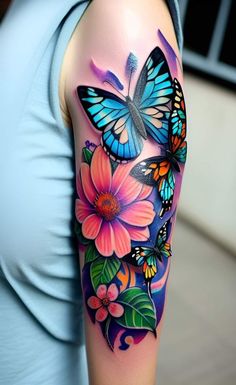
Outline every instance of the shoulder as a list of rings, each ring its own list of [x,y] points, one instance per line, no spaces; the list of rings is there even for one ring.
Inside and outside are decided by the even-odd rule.
[[[137,0],[121,0],[118,2],[114,0],[93,0],[88,7],[74,31],[65,53],[61,71],[60,84],[60,99],[62,112],[66,119],[73,119],[76,109],[75,90],[77,85],[82,84],[90,84],[93,79],[93,86],[99,86],[98,80],[92,75],[90,63],[92,59],[102,68],[113,71],[121,79],[124,75],[124,70],[122,64],[126,62],[127,56],[131,51],[144,62],[146,58],[153,48],[154,44],[158,42],[157,30],[161,30],[175,51],[178,52],[178,47],[170,13],[164,0],[140,0],[137,4]]]

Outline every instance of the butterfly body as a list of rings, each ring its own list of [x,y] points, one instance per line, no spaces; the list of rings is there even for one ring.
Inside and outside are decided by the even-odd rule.
[[[160,48],[156,47],[151,53],[145,63],[139,76],[132,98],[121,94],[122,98],[113,93],[99,88],[88,86],[78,86],[77,91],[78,97],[87,116],[94,127],[98,130],[102,132],[101,141],[103,148],[112,159],[118,162],[127,162],[138,157],[142,151],[143,145],[143,141],[150,137],[156,142],[160,144],[167,144],[170,112],[171,97],[173,93],[173,88],[171,76],[168,64]],[[132,75],[132,70],[130,74],[130,80]]]
[[[129,97],[131,96],[126,96],[126,101],[133,123],[134,124],[136,128],[138,133],[146,140],[147,138],[147,133],[143,120],[141,116],[138,108],[131,98]]]
[[[166,150],[165,153],[167,159],[172,167],[175,171],[180,172],[180,168],[178,162],[178,161],[175,156],[170,150]]]
[[[141,266],[145,262],[149,263],[148,264],[148,265],[152,264],[152,262],[158,259],[161,263],[163,261],[162,254],[161,256],[161,251],[156,246],[152,247],[146,247],[138,246],[133,249],[132,258],[136,259],[137,265]]]
[[[163,259],[162,254],[158,247],[156,245],[153,249],[154,254],[157,259],[161,262],[163,262]]]

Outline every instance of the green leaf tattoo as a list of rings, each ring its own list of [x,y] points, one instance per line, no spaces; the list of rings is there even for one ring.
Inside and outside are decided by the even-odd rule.
[[[84,161],[88,164],[90,164],[92,159],[93,152],[88,149],[89,148],[84,147],[82,150]]]
[[[87,248],[85,254],[85,263],[93,262],[96,258],[97,259],[100,255],[97,250],[94,243],[90,243]]]
[[[107,284],[111,282],[111,281],[116,275],[120,267],[121,263],[117,258],[113,257],[105,258],[107,257],[99,257],[91,263],[90,270],[90,274],[93,287],[95,291],[97,291],[96,290],[100,284]]]
[[[140,328],[149,330],[154,332],[156,325],[156,314],[154,306],[152,301],[146,292],[142,289],[138,287],[133,287],[127,289],[121,293],[116,301],[123,305],[125,310],[123,316],[117,319],[116,322],[123,326],[127,328]]]

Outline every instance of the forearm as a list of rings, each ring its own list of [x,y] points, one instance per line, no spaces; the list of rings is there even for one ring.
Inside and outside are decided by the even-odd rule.
[[[66,75],[66,95],[73,123],[75,135],[77,199],[75,209],[80,250],[85,310],[87,347],[92,385],[141,384],[149,385],[154,384],[158,344],[171,256],[171,241],[186,154],[185,109],[181,86],[182,78],[177,46],[169,12],[162,1],[139,1],[100,1],[95,0],[88,9],[77,29],[69,47],[64,65]]]

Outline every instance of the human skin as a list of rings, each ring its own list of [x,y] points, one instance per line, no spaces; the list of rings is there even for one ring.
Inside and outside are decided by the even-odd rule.
[[[164,145],[161,139],[154,139],[149,132],[142,136],[139,132],[138,122],[134,131],[137,138],[136,143],[141,143],[139,151],[125,160],[120,156],[109,155],[109,144],[101,143],[102,130],[98,129],[86,110],[90,107],[85,102],[84,89],[77,87],[84,86],[96,87],[121,97],[118,91],[127,96],[129,80],[124,70],[130,53],[134,54],[137,68],[132,72],[129,95],[133,96],[140,73],[147,59],[156,47],[160,48],[170,74],[171,90],[163,104],[169,108],[169,115],[164,109],[169,132],[172,128],[170,121],[174,108],[174,77],[183,87],[183,82],[177,43],[171,18],[165,2],[161,0],[108,0],[94,0],[86,11],[75,30],[66,51],[61,73],[60,86],[60,97],[62,113],[66,124],[73,126],[76,160],[76,176],[77,198],[75,204],[75,214],[83,236],[89,241],[100,257],[101,261],[110,259],[124,267],[107,281],[100,281],[96,286],[91,276],[93,272],[90,261],[84,259],[88,245],[80,244],[80,261],[83,291],[84,291],[86,342],[90,381],[90,385],[145,385],[154,385],[156,377],[158,351],[171,255],[169,251],[171,243],[185,159],[177,165],[172,163],[175,185],[173,201],[165,211],[161,202],[160,177],[151,186],[143,176],[142,168],[137,166],[143,161],[155,157],[156,165],[160,165],[163,146],[170,147],[168,139]],[[139,334],[137,318],[134,324],[129,320],[125,327],[121,328],[115,338],[103,336],[102,325],[108,325],[108,320],[115,320],[114,331],[118,330],[116,321],[122,320],[127,308],[121,300],[122,290],[135,288],[148,300],[150,305],[157,312],[155,330],[141,328],[144,334]],[[154,254],[156,272],[151,278],[145,277],[145,264],[138,266],[131,262],[134,246],[148,246],[154,252],[148,241],[154,244],[165,224],[168,223],[169,233],[162,246],[163,250],[161,257]],[[114,168],[122,173],[124,169],[128,169],[128,174],[124,173],[127,178],[124,182],[122,197],[115,194],[111,187],[104,191],[104,187],[97,184],[111,185],[115,177]],[[105,82],[107,69],[113,73],[125,87],[122,91]],[[114,306],[114,312],[110,312],[104,298],[109,302],[109,298],[102,296],[100,291],[109,290],[110,284],[114,298],[110,302],[119,304]],[[127,199],[128,189],[131,197],[128,207],[133,209],[125,219],[121,209],[126,210],[123,199]],[[115,205],[112,212],[104,211],[104,199]],[[84,160],[84,148],[92,158],[92,163]],[[94,222],[86,226],[86,220],[94,212]],[[98,221],[102,222],[100,232],[94,233]],[[103,232],[103,226],[108,226],[113,235]],[[122,344],[122,335],[128,331],[126,342]],[[105,234],[106,243],[97,239]],[[171,54],[165,42],[169,43],[173,50]],[[97,199],[87,199],[89,193]],[[125,236],[124,240],[120,229],[121,225]],[[142,197],[141,190],[147,192]],[[131,329],[135,333],[128,336]],[[159,122],[156,129],[160,129]],[[134,227],[138,235],[134,234]]]

